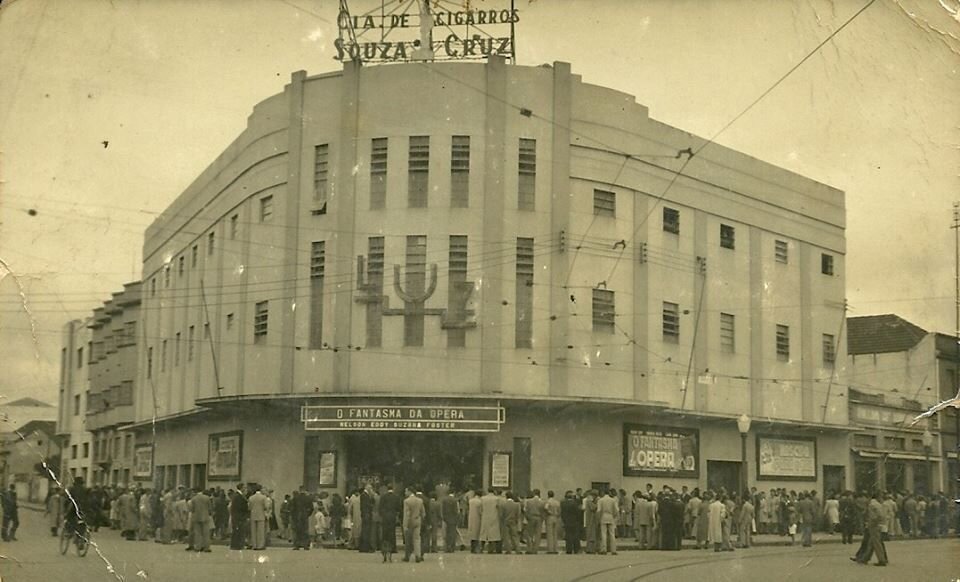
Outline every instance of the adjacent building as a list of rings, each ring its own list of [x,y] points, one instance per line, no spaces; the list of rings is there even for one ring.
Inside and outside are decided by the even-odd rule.
[[[123,290],[112,294],[112,298],[96,309],[89,323],[92,345],[89,373],[90,390],[86,414],[86,427],[92,434],[93,484],[126,486],[133,483],[134,461],[134,434],[120,430],[134,421],[134,396],[137,379],[137,346],[141,341],[139,324],[141,316],[141,282],[125,283]]]
[[[896,315],[887,314],[848,318],[848,398],[851,424],[857,429],[851,438],[851,457],[857,489],[869,491],[877,487],[887,490],[911,490],[925,495],[944,490],[946,450],[942,433],[946,419],[943,413],[915,422],[916,417],[939,402],[942,385],[954,383],[943,371],[941,335],[929,332]]]
[[[441,62],[367,66],[346,62],[342,71],[314,76],[297,71],[283,92],[256,105],[243,132],[146,230],[137,376],[133,384],[136,479],[167,485],[256,481],[282,492],[305,486],[345,490],[365,481],[552,489],[612,485],[632,490],[644,485],[743,486],[773,487],[839,489],[852,480],[849,469],[845,350],[844,193],[657,121],[629,94],[583,82],[565,62],[529,68],[492,57],[486,63]]]
[[[56,422],[52,420],[31,420],[0,436],[0,484],[5,492],[10,485],[15,485],[18,499],[33,502],[41,502],[45,500],[49,488],[54,481],[51,474],[55,476],[58,469],[57,464],[61,451],[56,438]]]
[[[90,326],[92,319],[88,318],[84,320],[73,320],[64,325],[62,334],[61,365],[59,401],[56,430],[63,452],[60,473],[67,483],[72,483],[72,477],[82,477],[88,484],[93,473],[93,456],[91,450],[93,439],[87,422],[90,394],[90,369],[95,361],[94,346]]]

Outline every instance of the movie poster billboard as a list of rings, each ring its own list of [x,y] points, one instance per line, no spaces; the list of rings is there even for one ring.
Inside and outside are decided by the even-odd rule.
[[[241,468],[243,431],[233,431],[209,435],[208,449],[207,478],[211,480],[239,480],[241,476]]]
[[[790,437],[786,438],[757,435],[757,480],[792,480],[817,481],[817,462],[816,439],[812,437]]]
[[[630,424],[625,424],[623,432],[623,475],[628,476],[644,476],[686,478],[697,478],[699,474],[699,430],[690,428],[664,427]]]

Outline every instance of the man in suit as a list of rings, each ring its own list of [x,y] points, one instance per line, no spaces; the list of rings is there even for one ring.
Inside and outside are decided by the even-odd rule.
[[[370,553],[374,551],[373,546],[373,514],[375,502],[373,494],[372,484],[366,483],[359,498],[361,517],[359,545],[359,551],[362,553]]]
[[[193,546],[195,551],[200,552],[210,552],[210,532],[213,524],[211,512],[212,508],[212,502],[210,497],[203,490],[199,490],[189,502],[191,517],[191,529],[193,536]]]
[[[608,490],[604,496],[598,501],[597,514],[600,527],[600,537],[601,545],[600,554],[606,554],[608,550],[613,555],[617,555],[616,529],[616,525],[619,514],[619,505],[617,501],[615,490]]]
[[[812,543],[812,532],[814,524],[816,510],[814,502],[806,492],[801,492],[797,504],[797,510],[801,522],[800,526],[802,543],[803,547],[811,547]]]
[[[739,545],[743,548],[749,548],[752,543],[752,530],[755,513],[755,509],[751,501],[751,495],[745,494],[739,515],[738,534]]]
[[[887,566],[888,558],[881,534],[881,526],[885,520],[885,513],[880,500],[882,495],[879,491],[875,491],[867,506],[865,526],[865,536],[860,550],[856,556],[851,559],[861,564],[867,564],[874,553],[877,557],[877,566]]]
[[[305,487],[301,486],[299,491],[295,492],[291,501],[291,517],[293,533],[293,549],[297,550],[301,549],[310,550],[309,525],[309,519],[313,509],[311,500],[305,491]]]
[[[397,519],[403,509],[403,503],[399,496],[395,493],[392,485],[388,485],[387,490],[384,494],[380,496],[378,511],[380,519],[381,529],[381,534],[380,549],[383,555],[383,562],[392,562],[392,556],[396,549],[396,535]]]
[[[543,518],[543,512],[544,504],[540,497],[540,489],[534,489],[531,494],[531,497],[527,499],[523,509],[527,521],[526,536],[528,554],[536,554],[539,548]]]
[[[561,507],[559,502],[555,497],[554,491],[550,490],[547,493],[547,499],[544,505],[545,522],[547,546],[547,554],[558,554],[558,540],[560,516]]]
[[[230,508],[230,514],[232,530],[230,549],[237,550],[242,550],[245,546],[246,523],[249,515],[249,508],[243,484],[238,484],[231,497]]]
[[[444,549],[448,554],[456,551],[458,538],[459,512],[459,505],[453,491],[449,491],[447,495],[443,496],[439,503],[441,518],[444,525]]]
[[[652,511],[652,507],[645,494],[641,494],[634,506],[634,523],[637,533],[638,544],[641,550],[647,550],[648,546],[652,546],[652,533],[654,517]]]
[[[482,545],[481,552],[486,549],[488,553],[500,553],[501,549],[500,512],[499,513],[500,499],[492,488],[481,498],[481,522],[480,541]]]
[[[266,510],[267,498],[262,492],[260,486],[255,486],[255,492],[248,500],[248,504],[251,528],[251,541],[252,549],[257,550],[263,550],[266,546],[266,534],[267,514]]]
[[[431,542],[434,525],[431,518],[433,513],[431,499],[421,491],[417,491],[417,496],[423,501],[425,514],[421,527],[421,549],[423,554],[434,552]]]
[[[402,561],[409,562],[411,553],[415,556],[415,562],[423,562],[420,532],[425,513],[423,501],[415,495],[413,490],[408,486],[405,490],[406,497],[403,503],[403,517],[402,524],[404,532],[405,546],[405,556]]]
[[[502,535],[502,548],[503,552],[508,554],[512,552],[519,553],[520,535],[521,506],[512,492],[507,492],[501,501],[499,509]]]
[[[560,504],[560,517],[564,531],[565,549],[565,554],[580,554],[580,532],[582,519],[580,509],[580,505],[574,496],[573,492],[567,491],[564,496],[564,500]]]

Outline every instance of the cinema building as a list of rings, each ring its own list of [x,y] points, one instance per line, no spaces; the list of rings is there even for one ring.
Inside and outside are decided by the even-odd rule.
[[[152,461],[139,462],[135,477],[169,486],[199,474],[209,486],[256,481],[283,493],[299,486],[342,491],[365,480],[560,490],[606,483],[632,491],[645,483],[737,488],[745,468],[748,485],[824,490],[849,483],[847,396],[843,387],[845,210],[842,192],[716,144],[656,121],[630,95],[583,82],[565,62],[529,68],[492,57],[488,61],[344,66],[341,71],[314,76],[296,71],[284,91],[256,105],[244,131],[147,230],[144,245],[142,324],[134,425],[138,451],[152,444]]]

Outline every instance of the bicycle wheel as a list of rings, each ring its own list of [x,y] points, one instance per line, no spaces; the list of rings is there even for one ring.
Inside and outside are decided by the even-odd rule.
[[[70,544],[72,540],[72,535],[68,534],[68,529],[65,524],[61,529],[59,544],[59,549],[61,554],[64,555],[66,554],[69,548]]]
[[[89,549],[90,544],[88,538],[80,535],[81,534],[75,534],[76,550],[78,557],[85,557]]]

